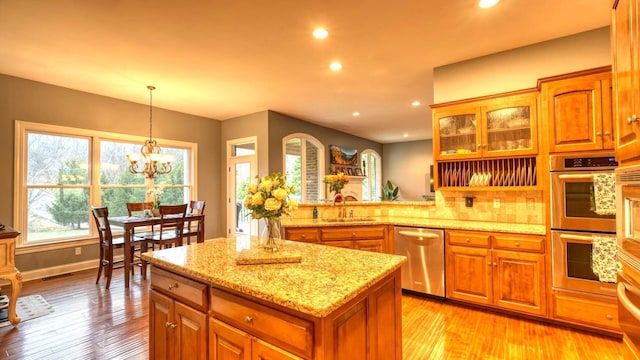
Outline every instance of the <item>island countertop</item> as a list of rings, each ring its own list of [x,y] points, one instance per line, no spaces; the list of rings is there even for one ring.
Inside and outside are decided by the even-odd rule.
[[[237,265],[238,257],[248,254],[264,256],[256,237],[241,236],[235,237],[214,239],[195,244],[145,253],[141,256],[153,265],[186,275],[218,287],[229,289],[317,317],[326,316],[399,268],[406,261],[406,257],[402,256],[363,251],[289,241],[283,241],[283,249],[277,256],[299,258],[299,262],[263,264]]]

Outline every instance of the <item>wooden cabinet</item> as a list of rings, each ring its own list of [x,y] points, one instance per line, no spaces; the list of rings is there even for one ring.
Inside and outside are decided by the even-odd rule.
[[[157,268],[153,267],[151,281],[150,306],[150,359],[208,359],[208,347],[207,343],[208,325],[206,309],[208,304],[206,290],[206,285]],[[195,307],[188,306],[186,301]]]
[[[638,12],[640,8],[639,0],[618,0],[613,2],[613,15],[611,29],[611,36],[613,60],[613,91],[616,149],[616,159],[622,162],[626,160],[637,159],[640,155],[640,90],[640,44],[638,40],[639,32]]]
[[[552,296],[553,305],[552,308],[552,318],[558,320],[589,327],[620,332],[618,317],[618,307],[615,297],[595,295],[584,293],[554,290]]]
[[[533,190],[538,189],[537,180],[538,129],[537,110],[538,93],[533,89],[461,102],[433,105],[434,158],[436,165],[435,188],[450,190]]]
[[[211,359],[217,360],[240,359],[366,359],[402,359],[401,326],[401,287],[400,270],[397,270],[366,291],[328,315],[320,318],[296,312],[264,305],[247,298],[216,288],[211,289],[210,327],[209,346]]]
[[[355,225],[353,226],[308,227],[285,227],[284,232],[285,239],[297,241],[310,242],[318,242],[319,244],[346,248],[387,253],[392,253],[389,237],[389,227],[385,225]]]
[[[435,160],[456,159],[469,159],[483,157],[499,157],[537,154],[537,92],[530,91],[526,93],[495,97],[490,99],[472,101],[459,104],[444,104],[434,105],[433,117],[434,137],[434,156]]]
[[[546,132],[549,137],[549,149],[551,153],[562,152],[600,150],[614,150],[614,135],[612,97],[612,84],[610,66],[596,69],[547,78],[540,80],[543,123],[547,128]]]
[[[448,298],[460,300],[537,315],[546,315],[545,286],[544,236],[447,230],[446,235],[447,240],[446,253],[446,290]]]

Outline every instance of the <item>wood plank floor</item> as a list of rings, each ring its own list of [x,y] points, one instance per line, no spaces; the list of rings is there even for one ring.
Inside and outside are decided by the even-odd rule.
[[[0,359],[148,359],[148,313],[147,309],[149,280],[143,281],[138,273],[133,277],[130,291],[123,290],[122,270],[116,270],[110,290],[104,290],[104,284],[95,285],[95,271],[84,271],[47,280],[30,281],[24,284],[22,296],[40,294],[55,308],[55,313],[21,323],[17,328],[11,326],[0,328]],[[403,298],[403,359],[622,359],[622,342],[616,339],[483,311],[405,294]],[[8,293],[10,288],[2,288],[1,293]]]

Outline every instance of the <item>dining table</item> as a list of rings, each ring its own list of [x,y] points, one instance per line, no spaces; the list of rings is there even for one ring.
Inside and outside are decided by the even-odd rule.
[[[124,250],[125,276],[125,288],[129,288],[132,262],[131,244],[132,242],[133,229],[140,227],[152,227],[161,223],[161,216],[116,216],[114,217],[109,217],[109,223],[113,226],[119,226],[123,228],[124,232],[123,236],[125,245]],[[204,224],[205,214],[189,213],[185,215],[185,222],[193,221],[197,223],[197,243],[204,242]]]

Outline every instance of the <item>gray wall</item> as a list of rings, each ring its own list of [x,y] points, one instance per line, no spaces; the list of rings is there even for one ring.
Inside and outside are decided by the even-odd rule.
[[[439,103],[470,98],[535,87],[539,78],[547,77],[582,70],[604,66],[611,64],[611,56],[609,26],[598,29],[498,53],[439,67],[434,69],[434,102]]]
[[[273,111],[269,111],[269,170],[283,172],[283,159],[282,138],[294,133],[306,133],[312,135],[322,143],[325,147],[325,173],[329,172],[330,168],[328,151],[331,144],[357,149],[360,152],[366,149],[372,149],[382,155],[382,144],[335,130],[317,125],[301,120]]]
[[[383,176],[382,181],[384,186],[389,179],[399,190],[399,200],[404,201],[422,201],[422,195],[430,194],[429,183],[430,171],[429,167],[433,161],[433,149],[432,140],[422,140],[402,143],[384,144],[381,155],[383,160]]]
[[[148,105],[138,104],[0,74],[0,156],[4,169],[0,181],[0,223],[13,224],[13,203],[14,189],[13,184],[14,152],[14,121],[18,120],[118,133],[148,136],[149,109]],[[219,190],[216,182],[211,180],[220,178],[222,167],[218,156],[220,132],[220,121],[161,109],[153,107],[153,137],[193,142],[198,143],[198,197],[210,204],[220,201]],[[45,253],[32,252],[16,256],[17,268],[24,271],[81,261],[97,257],[95,249],[88,247],[81,256],[75,256],[72,248],[65,248]],[[207,206],[206,237],[223,234],[224,229],[217,220],[221,215],[215,206]]]

